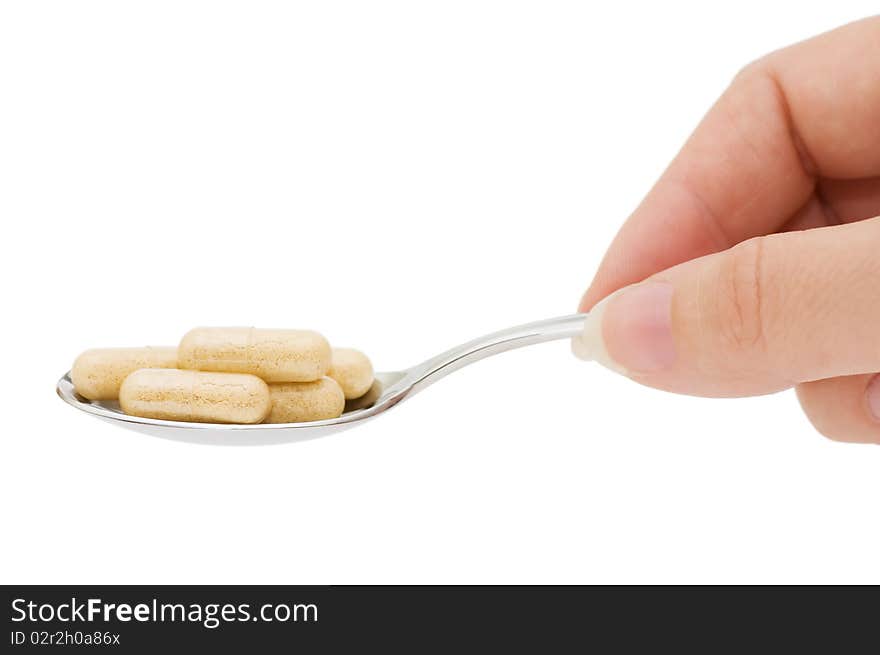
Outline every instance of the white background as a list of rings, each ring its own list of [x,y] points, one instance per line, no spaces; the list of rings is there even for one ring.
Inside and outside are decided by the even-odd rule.
[[[829,443],[811,430],[792,393],[747,400],[699,400],[649,390],[571,357],[564,341],[510,353],[460,371],[369,425],[326,439],[278,447],[217,448],[167,442],[125,431],[77,412],[55,397],[54,382],[85,347],[175,343],[190,326],[234,324],[319,329],[333,342],[365,349],[380,370],[402,368],[487,331],[573,311],[611,237],[737,69],[763,53],[871,13],[873,2],[791,3],[383,2],[22,2],[4,2],[0,11],[0,211],[3,233],[3,417],[0,483],[0,582],[13,583],[387,583],[880,582],[880,448]]]

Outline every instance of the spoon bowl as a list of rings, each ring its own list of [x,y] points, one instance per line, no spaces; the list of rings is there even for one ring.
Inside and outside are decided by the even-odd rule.
[[[461,345],[403,371],[376,373],[373,386],[363,397],[347,401],[342,415],[334,419],[299,423],[250,425],[184,422],[145,418],[124,414],[116,401],[90,401],[76,393],[68,372],[59,379],[56,390],[61,399],[77,409],[124,428],[161,438],[192,443],[216,445],[269,445],[301,441],[327,436],[361,424],[388,410],[400,402],[461,367],[501,352],[542,342],[572,337],[581,332],[586,314],[577,314],[523,325],[493,333]]]

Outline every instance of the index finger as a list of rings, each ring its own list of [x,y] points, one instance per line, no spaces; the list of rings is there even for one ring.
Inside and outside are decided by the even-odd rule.
[[[823,212],[825,203],[815,193],[818,178],[847,179],[880,176],[880,16],[851,24],[771,54],[744,69],[707,114],[659,180],[615,237],[579,307],[583,312],[615,290],[687,260],[723,250],[749,238],[776,231],[798,211]]]

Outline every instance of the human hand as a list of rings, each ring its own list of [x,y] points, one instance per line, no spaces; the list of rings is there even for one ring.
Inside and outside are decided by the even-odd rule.
[[[579,308],[592,311],[583,335],[572,340],[575,355],[596,360],[641,383],[666,390],[704,396],[739,396],[764,394],[795,386],[802,406],[819,432],[842,441],[880,442],[880,238],[880,16],[857,22],[766,56],[741,71],[616,236]]]

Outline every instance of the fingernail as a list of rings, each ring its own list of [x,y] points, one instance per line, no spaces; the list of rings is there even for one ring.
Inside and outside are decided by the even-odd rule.
[[[588,315],[582,334],[572,340],[572,350],[577,357],[586,360],[593,360],[623,375],[631,376],[637,374],[658,372],[670,367],[675,361],[675,350],[672,332],[671,307],[673,288],[671,284],[659,282],[648,282],[626,287],[612,294],[596,305]]]
[[[876,375],[869,383],[866,391],[867,403],[870,412],[875,420],[880,421],[880,375]]]

